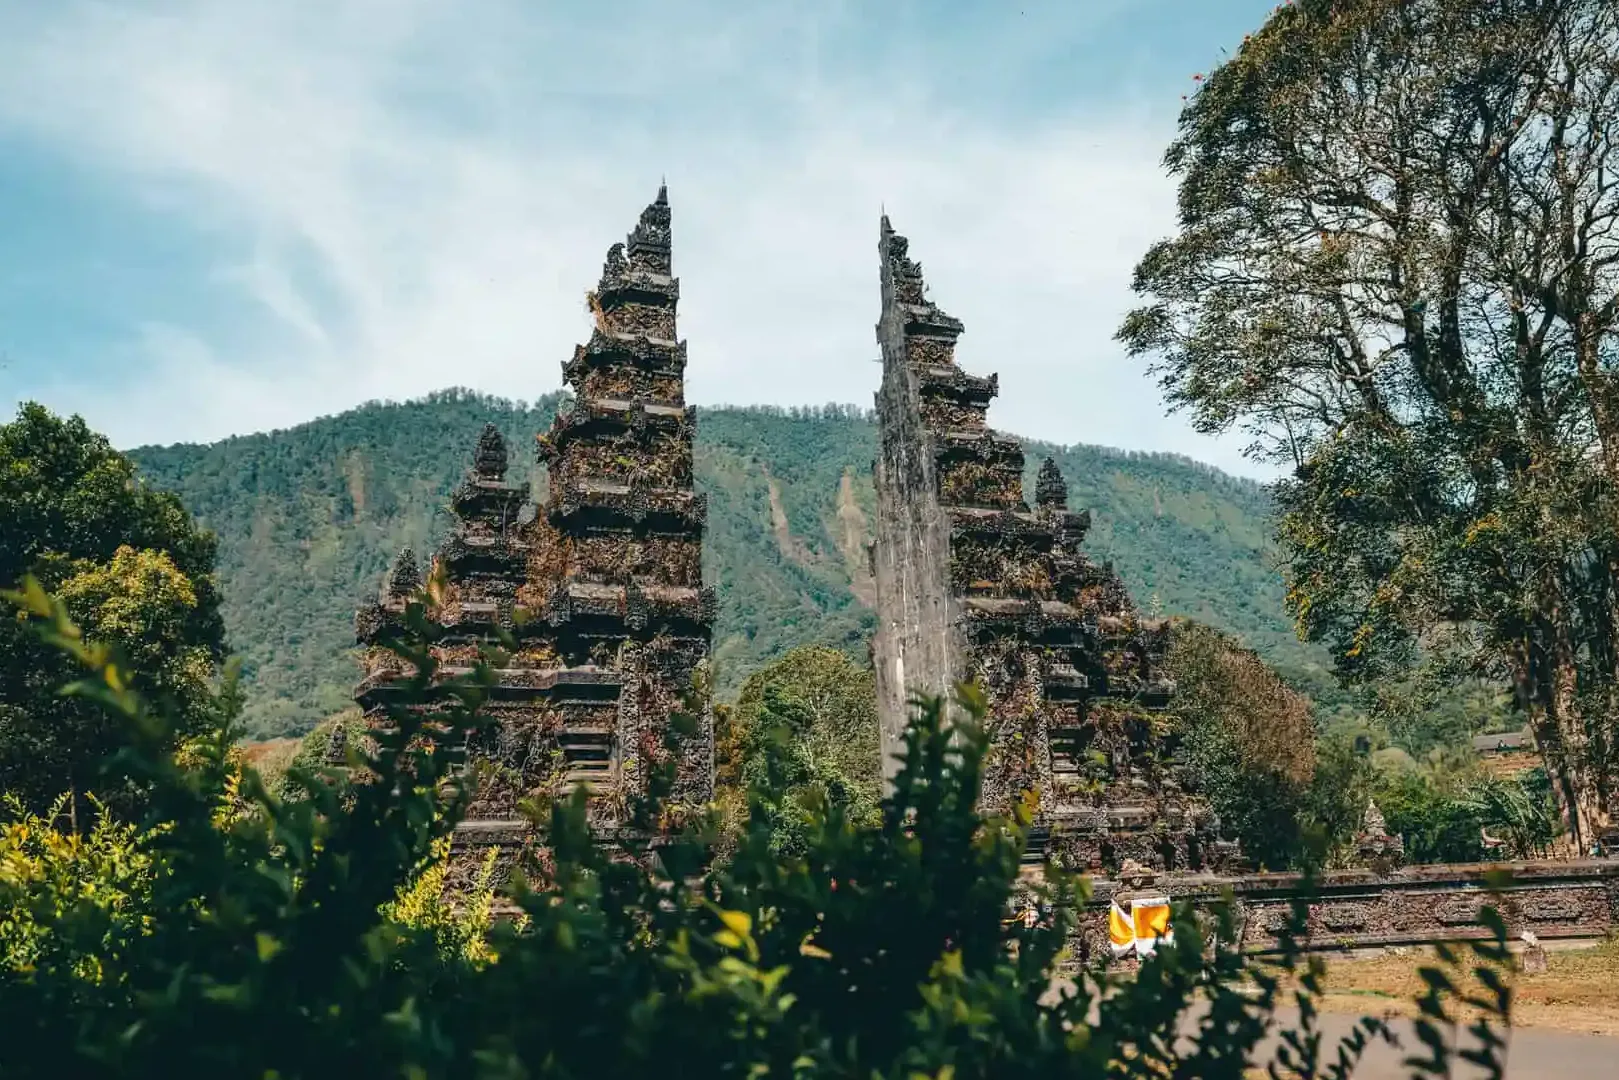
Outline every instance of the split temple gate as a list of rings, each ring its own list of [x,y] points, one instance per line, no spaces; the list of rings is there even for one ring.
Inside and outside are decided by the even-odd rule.
[[[1158,668],[1169,641],[1166,621],[1142,619],[1112,566],[1094,562],[1081,550],[1091,515],[1069,510],[1066,483],[1051,458],[1043,462],[1034,487],[1032,512],[1024,491],[1024,454],[1018,440],[988,428],[986,414],[999,378],[971,375],[957,365],[953,350],[964,325],[927,298],[921,268],[884,216],[880,230],[881,317],[877,327],[884,377],[876,400],[881,441],[874,472],[879,518],[873,557],[879,616],[874,648],[884,763],[891,774],[915,690],[945,696],[959,683],[977,680],[988,696],[991,743],[985,781],[985,804],[1002,810],[1027,790],[1038,796],[1032,863],[1050,856],[1079,870],[1102,871],[1129,859],[1174,870],[1222,865],[1235,855],[1235,846],[1218,840],[1212,815],[1186,796],[1158,718],[1175,689]]]
[[[1065,478],[1048,458],[1025,495],[1023,447],[986,423],[999,380],[964,372],[953,355],[964,326],[927,297],[921,268],[884,216],[879,233],[881,386],[876,398],[881,444],[873,467],[879,514],[871,558],[877,593],[876,670],[884,772],[892,777],[913,691],[946,696],[957,683],[976,679],[987,693],[991,742],[983,800],[993,810],[1032,790],[1038,803],[1027,863],[1032,874],[1048,861],[1094,876],[1096,915],[1078,943],[1082,954],[1106,947],[1105,910],[1126,876],[1183,899],[1236,895],[1246,947],[1271,945],[1303,883],[1297,875],[1249,873],[1178,761],[1168,714],[1175,688],[1161,673],[1169,627],[1139,613],[1115,571],[1083,552],[1090,513],[1069,509]],[[470,815],[456,830],[454,864],[463,877],[494,849],[503,875],[536,840],[519,802],[589,786],[591,822],[606,842],[625,835],[631,806],[657,764],[675,769],[674,812],[708,803],[713,793],[713,724],[706,702],[685,703],[708,658],[716,596],[700,577],[706,498],[692,489],[694,410],[684,402],[686,347],[675,330],[679,283],[672,275],[670,206],[662,188],[624,243],[612,246],[590,303],[595,331],[562,367],[576,401],[536,442],[550,482],[541,500],[509,476],[511,451],[493,425],[478,437],[467,476],[450,498],[455,523],[426,571],[437,581],[426,613],[444,632],[433,650],[445,674],[464,674],[502,631],[518,645],[495,676],[487,711],[495,723],[469,754],[478,783]],[[1310,904],[1311,939],[1324,946],[1401,944],[1476,936],[1479,905],[1498,902],[1510,926],[1544,938],[1600,936],[1619,923],[1619,861],[1512,863],[1515,880],[1502,900],[1489,900],[1486,866],[1399,867],[1399,848],[1371,807],[1360,843],[1368,868],[1326,874]],[[356,613],[366,672],[355,696],[374,723],[405,673],[384,644],[425,577],[409,550],[401,553],[378,600]],[[690,712],[694,730],[670,751],[664,739],[677,712]]]

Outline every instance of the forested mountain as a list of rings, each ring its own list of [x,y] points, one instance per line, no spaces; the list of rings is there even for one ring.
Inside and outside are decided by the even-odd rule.
[[[218,534],[226,627],[250,680],[247,722],[254,735],[296,733],[346,706],[354,679],[351,616],[358,602],[376,588],[394,552],[403,544],[429,550],[447,527],[446,495],[468,469],[476,436],[485,422],[495,422],[516,447],[528,448],[565,398],[553,394],[530,405],[454,390],[405,404],[373,404],[284,431],[232,438],[215,444],[139,448],[130,454],[150,483],[176,491],[201,522]],[[715,652],[720,692],[731,695],[759,664],[799,644],[822,642],[863,657],[873,618],[865,554],[874,504],[870,473],[877,433],[870,416],[848,406],[802,410],[719,408],[700,410],[696,451],[697,485],[710,498],[705,567],[721,598]],[[1073,505],[1093,511],[1090,553],[1114,562],[1143,607],[1191,616],[1238,634],[1299,685],[1319,695],[1328,688],[1321,654],[1296,642],[1282,611],[1282,583],[1267,561],[1267,499],[1261,487],[1183,458],[1029,443],[1030,476],[1046,453],[1055,457],[1070,485]],[[544,470],[525,463],[539,490]]]

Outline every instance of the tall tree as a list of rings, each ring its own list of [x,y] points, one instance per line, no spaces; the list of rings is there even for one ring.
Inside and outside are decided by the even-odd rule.
[[[136,480],[133,465],[77,417],[63,420],[37,404],[27,404],[12,423],[0,427],[0,588],[12,588],[28,573],[59,594],[87,634],[122,647],[140,692],[170,701],[182,735],[197,733],[217,716],[210,686],[223,653],[223,630],[213,576],[214,537],[198,529],[175,496],[151,490]],[[0,788],[40,811],[66,791],[82,794],[98,785],[106,758],[123,744],[127,733],[101,708],[58,692],[73,670],[61,653],[44,645],[24,620],[8,609],[0,620]]]
[[[745,792],[753,794],[754,812],[768,816],[776,851],[798,855],[803,849],[812,812],[816,807],[838,806],[855,822],[868,823],[875,818],[881,794],[881,768],[874,673],[836,649],[804,645],[789,652],[748,679],[720,731],[718,778],[722,805],[736,806]]]
[[[1579,842],[1607,818],[1619,676],[1619,386],[1614,375],[1619,305],[1619,8],[1609,0],[1306,0],[1282,8],[1192,95],[1165,163],[1180,179],[1178,234],[1148,250],[1133,285],[1148,300],[1119,331],[1133,354],[1152,354],[1170,401],[1206,432],[1246,429],[1252,457],[1292,468],[1277,490],[1290,607],[1304,636],[1332,643],[1343,675],[1362,679],[1415,665],[1508,681],[1529,717]]]
[[[1186,754],[1204,793],[1228,830],[1241,840],[1244,853],[1267,869],[1285,868],[1300,852],[1306,797],[1315,772],[1315,730],[1309,701],[1289,688],[1257,655],[1215,629],[1190,621],[1177,624],[1165,668],[1176,684],[1175,710]]]

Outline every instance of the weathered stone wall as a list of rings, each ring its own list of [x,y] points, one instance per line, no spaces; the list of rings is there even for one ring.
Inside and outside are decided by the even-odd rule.
[[[1310,901],[1307,946],[1319,950],[1405,946],[1488,937],[1489,932],[1477,922],[1482,906],[1495,906],[1514,938],[1526,930],[1541,939],[1599,939],[1619,930],[1619,859],[1413,866],[1384,874],[1361,871],[1340,871],[1323,874]],[[1233,896],[1244,950],[1261,952],[1274,948],[1305,882],[1299,874],[1259,874],[1242,876],[1166,875],[1153,886],[1177,900],[1214,902],[1229,888]],[[1099,957],[1107,954],[1106,910],[1120,885],[1098,880],[1088,911],[1077,931],[1075,957]],[[1491,892],[1489,876],[1504,869],[1511,879],[1498,895]]]
[[[958,628],[960,617],[950,584],[949,522],[939,502],[933,442],[920,414],[918,380],[908,355],[908,305],[896,290],[895,271],[906,260],[905,239],[894,234],[885,216],[880,231],[882,310],[877,332],[884,374],[875,402],[880,421],[879,458],[873,463],[877,504],[876,539],[872,549],[872,570],[876,584],[878,627],[873,644],[885,779],[896,772],[912,693],[947,696],[964,671],[963,650]]]

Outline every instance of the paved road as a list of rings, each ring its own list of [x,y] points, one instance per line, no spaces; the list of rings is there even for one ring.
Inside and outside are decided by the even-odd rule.
[[[1544,1029],[1517,1029],[1510,1034],[1506,1080],[1593,1080],[1619,1076],[1619,1039]],[[1402,1040],[1402,1047],[1398,1049],[1379,1043],[1370,1050],[1353,1076],[1358,1080],[1404,1080],[1410,1073],[1400,1064],[1406,1055],[1426,1051],[1406,1022],[1397,1020],[1391,1024]],[[1354,1021],[1351,1017],[1328,1014],[1320,1018],[1326,1044],[1331,1045],[1348,1033]],[[1471,1080],[1488,1074],[1467,1063],[1459,1061],[1455,1080]],[[1282,1013],[1278,1017],[1284,1024],[1296,1021],[1296,1014]],[[1261,1049],[1262,1056],[1274,1051],[1274,1043]]]
[[[1506,1080],[1601,1080],[1619,1077],[1619,1038],[1538,1028],[1520,1028],[1509,1033]],[[1416,1038],[1408,1020],[1393,1018],[1389,1024],[1402,1043],[1398,1048],[1378,1040],[1369,1048],[1353,1076],[1355,1080],[1407,1080],[1411,1073],[1402,1063],[1407,1055],[1426,1055],[1426,1047]],[[1320,1014],[1319,1027],[1323,1033],[1324,1057],[1331,1061],[1337,1043],[1350,1032],[1357,1017],[1341,1014]],[[1464,1061],[1457,1060],[1452,1080],[1474,1080],[1489,1074]],[[1268,1064],[1279,1041],[1273,1036],[1256,1050],[1256,1064]],[[1280,1030],[1297,1024],[1298,1016],[1295,1010],[1278,1009],[1275,1021]],[[1193,1031],[1206,1005],[1200,1003],[1186,1018],[1188,1035]],[[1462,1047],[1472,1046],[1471,1037],[1462,1031]]]

